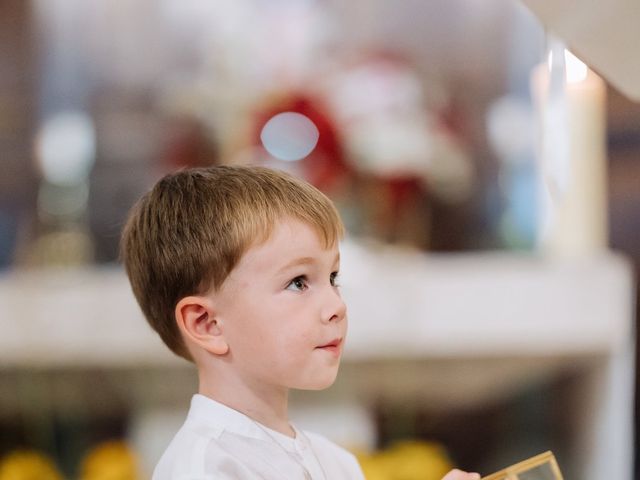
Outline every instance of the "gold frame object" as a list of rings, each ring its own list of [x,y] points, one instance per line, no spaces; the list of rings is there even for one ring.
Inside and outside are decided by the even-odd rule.
[[[548,451],[523,461],[510,466],[504,469],[483,478],[480,480],[519,480],[519,474],[525,473],[547,464],[550,468],[554,476],[554,480],[564,480],[555,457],[551,451]]]

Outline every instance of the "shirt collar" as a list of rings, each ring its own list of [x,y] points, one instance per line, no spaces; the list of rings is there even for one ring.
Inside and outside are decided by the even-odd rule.
[[[246,415],[232,408],[201,394],[195,394],[192,398],[188,418],[206,426],[218,437],[225,431],[247,437],[279,443],[282,447],[290,451],[296,451],[296,443],[305,442],[304,437],[298,429],[292,424],[296,437],[292,438],[258,423]]]

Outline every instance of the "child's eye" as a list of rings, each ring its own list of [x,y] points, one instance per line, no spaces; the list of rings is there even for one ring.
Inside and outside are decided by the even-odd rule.
[[[330,276],[330,282],[332,286],[337,287],[339,286],[338,280],[339,276],[339,273],[337,272],[332,272]]]
[[[287,285],[286,289],[291,290],[298,291],[302,291],[306,290],[307,287],[308,289],[307,281],[305,276],[298,276],[291,280],[289,284]]]

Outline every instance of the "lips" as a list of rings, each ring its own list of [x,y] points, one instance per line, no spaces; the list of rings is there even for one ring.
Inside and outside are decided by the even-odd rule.
[[[336,347],[340,345],[342,340],[341,338],[336,338],[328,343],[320,346],[316,348]]]
[[[330,353],[336,354],[336,355],[340,353],[342,341],[342,338],[337,338],[323,345],[316,347],[318,349],[329,352]]]

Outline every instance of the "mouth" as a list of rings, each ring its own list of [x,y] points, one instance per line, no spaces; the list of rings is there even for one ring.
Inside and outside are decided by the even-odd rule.
[[[322,350],[335,355],[339,355],[341,351],[342,342],[342,338],[336,338],[328,343],[320,346],[316,347],[316,349]]]

